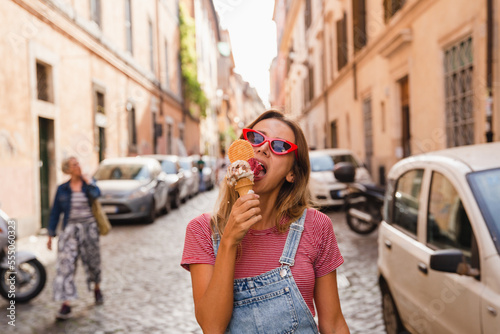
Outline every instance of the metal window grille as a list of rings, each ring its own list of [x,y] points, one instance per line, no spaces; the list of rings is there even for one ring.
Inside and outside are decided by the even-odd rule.
[[[91,6],[91,20],[95,22],[100,28],[102,23],[101,20],[101,1],[99,0],[91,0],[90,4]]]
[[[404,5],[406,1],[407,0],[384,0],[384,16],[385,22],[389,21],[391,17],[395,15],[397,11],[399,11]]]
[[[184,142],[184,128],[179,128],[179,138],[181,142]]]
[[[136,122],[135,109],[133,106],[128,113],[128,122],[129,142],[129,149],[133,150],[135,153],[135,151],[137,144],[137,139]]]
[[[126,36],[126,40],[127,50],[131,53],[133,53],[132,29],[132,21],[131,4],[131,0],[126,0],[125,3],[126,7],[125,8],[125,22]]]
[[[45,101],[50,102],[50,96],[49,75],[49,71],[46,65],[37,62],[36,64],[37,86],[37,99]]]
[[[306,29],[309,28],[312,22],[312,11],[311,0],[306,0],[305,2],[305,6],[304,17],[305,21]]]
[[[104,96],[104,94],[100,92],[96,92],[96,112],[99,113],[105,114]]]
[[[309,65],[308,72],[308,100],[311,101],[314,99],[314,67],[313,69],[312,65]]]
[[[166,40],[164,45],[165,49],[165,83],[168,90],[170,90],[169,70],[169,64],[168,47],[168,43]]]
[[[155,69],[154,58],[154,44],[153,38],[154,40],[153,33],[153,25],[151,21],[149,23],[149,54],[150,68],[153,73]]]
[[[371,99],[369,98],[363,101],[364,130],[365,136],[365,149],[366,159],[365,159],[367,167],[371,174],[371,167],[373,152],[374,151],[373,146],[373,133],[372,118],[372,114]]]
[[[337,148],[338,146],[338,134],[337,121],[333,121],[330,126],[331,130],[331,147],[333,148]]]
[[[173,129],[172,124],[167,124],[167,152],[168,154],[172,154],[172,135]]]
[[[338,70],[342,69],[346,65],[348,61],[348,57],[347,32],[347,22],[346,15],[344,12],[343,19],[336,21],[337,43],[337,66]]]
[[[444,58],[445,80],[445,102],[446,116],[447,146],[451,147],[474,144],[474,109],[473,96],[474,92],[473,87],[473,51],[472,36],[462,41],[445,50]]]
[[[354,51],[356,52],[360,50],[367,44],[366,21],[366,5],[365,0],[352,0],[353,18],[353,37]]]

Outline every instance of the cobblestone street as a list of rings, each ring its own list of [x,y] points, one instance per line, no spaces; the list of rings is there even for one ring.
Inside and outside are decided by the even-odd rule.
[[[55,273],[55,252],[49,253],[45,248],[46,237],[40,237],[36,240],[19,242],[19,249],[35,251],[47,268],[47,283],[43,292],[27,305],[16,305],[16,328],[9,327],[5,316],[7,301],[0,300],[1,315],[0,332],[25,333],[201,333],[194,317],[189,273],[179,266],[183,244],[186,224],[194,217],[203,212],[211,211],[217,195],[217,189],[199,195],[167,215],[161,216],[151,225],[132,224],[115,226],[109,235],[101,238],[103,265],[103,276],[102,289],[105,299],[104,306],[93,306],[93,294],[86,289],[84,270],[79,263],[77,278],[79,300],[73,303],[73,319],[61,322],[55,322],[55,315],[60,305],[52,301],[52,283]],[[345,223],[343,211],[326,211],[333,221],[339,244],[345,262],[338,271],[341,301],[344,314],[352,333],[385,333],[380,308],[380,295],[377,284],[376,267],[377,250],[375,233],[367,237],[359,236],[349,230]]]

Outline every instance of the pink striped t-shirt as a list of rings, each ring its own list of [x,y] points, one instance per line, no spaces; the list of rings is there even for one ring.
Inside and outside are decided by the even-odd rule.
[[[312,314],[315,315],[313,300],[315,279],[336,270],[344,261],[339,251],[331,220],[328,216],[314,209],[308,209],[300,242],[297,251],[294,265],[291,270],[297,286]],[[242,241],[242,253],[235,265],[235,279],[257,276],[280,266],[279,260],[282,254],[288,233],[279,233],[276,227],[264,230],[256,230],[250,229]],[[189,264],[207,264],[214,265],[215,261],[210,224],[210,214],[203,214],[190,221],[187,227],[183,254],[181,262],[182,267],[189,270]]]

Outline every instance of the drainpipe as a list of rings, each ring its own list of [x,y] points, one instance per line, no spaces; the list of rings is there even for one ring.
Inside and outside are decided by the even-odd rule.
[[[327,45],[325,32],[326,28],[325,20],[326,18],[325,11],[325,0],[323,0],[323,31],[323,69],[322,73],[323,79],[323,94],[325,110],[325,130],[324,147],[327,148],[329,147],[329,133],[329,117],[328,96],[328,88],[326,70],[327,66]]]
[[[163,129],[164,120],[163,115],[163,97],[161,79],[161,73],[160,58],[160,35],[159,6],[159,0],[155,1],[155,7],[156,11],[155,15],[156,27],[156,48],[155,52],[156,56],[157,64],[155,67],[155,75],[158,81],[157,85],[156,85],[159,98],[159,103],[158,116],[155,122],[153,131],[154,135],[154,153],[157,154],[158,146],[158,140],[161,138],[157,136],[156,128],[158,123]],[[152,60],[155,61],[155,59]]]
[[[487,4],[487,48],[486,71],[487,91],[486,116],[486,142],[493,142],[493,112],[492,114],[493,106],[493,89],[492,85],[493,79],[493,22],[493,0],[486,0]]]

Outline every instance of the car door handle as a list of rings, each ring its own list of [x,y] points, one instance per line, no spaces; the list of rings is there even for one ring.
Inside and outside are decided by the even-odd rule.
[[[389,240],[385,240],[384,243],[387,248],[390,249],[392,248],[392,242]]]
[[[422,272],[427,275],[428,271],[427,265],[421,262],[418,265],[418,269]]]

